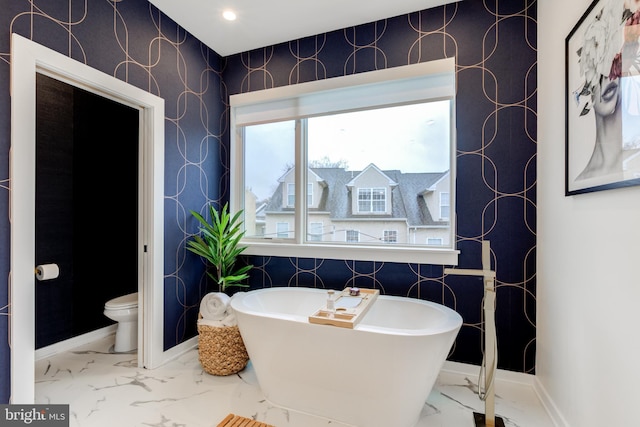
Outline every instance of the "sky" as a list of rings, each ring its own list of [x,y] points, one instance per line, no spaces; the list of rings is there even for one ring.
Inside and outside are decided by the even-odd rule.
[[[449,164],[450,112],[448,100],[436,102],[408,105],[374,110],[354,112],[310,118],[308,122],[309,141],[308,146],[308,160],[312,161],[327,158],[332,162],[345,162],[347,170],[360,171],[373,162],[380,170],[397,169],[404,173],[415,172],[442,172],[448,170]],[[294,121],[248,126],[245,135],[245,164],[246,184],[260,200],[270,196],[277,186],[277,181],[295,161]]]

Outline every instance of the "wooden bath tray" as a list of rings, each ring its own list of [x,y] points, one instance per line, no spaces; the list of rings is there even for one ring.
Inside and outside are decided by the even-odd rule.
[[[346,288],[334,297],[336,312],[332,314],[324,306],[317,310],[314,314],[309,316],[309,323],[337,326],[340,327],[353,329],[354,327],[366,313],[373,303],[379,294],[379,290],[375,289],[364,289],[360,288],[357,296],[350,295],[350,288]]]

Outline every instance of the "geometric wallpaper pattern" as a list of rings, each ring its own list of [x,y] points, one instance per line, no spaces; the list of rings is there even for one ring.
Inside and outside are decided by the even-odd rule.
[[[500,369],[535,373],[536,129],[536,1],[527,0],[468,0],[222,58],[144,0],[13,0],[4,2],[0,22],[0,234],[0,402],[9,402],[10,351],[8,344],[8,279],[10,264],[9,183],[10,113],[10,34],[14,32],[165,99],[165,160],[164,349],[170,348],[196,335],[196,321],[200,298],[211,289],[201,259],[185,250],[185,243],[198,228],[189,210],[204,212],[208,202],[220,206],[229,196],[229,142],[228,95],[451,57],[456,57],[457,149],[457,243],[460,268],[481,268],[481,241],[491,241],[493,266],[496,270],[497,302],[496,315]],[[269,257],[252,257],[246,260],[254,265],[249,282],[252,288],[275,286],[306,286],[339,288],[350,285],[379,288],[383,294],[411,296],[443,303],[461,313],[464,323],[449,359],[479,365],[482,358],[482,279],[443,275],[443,266],[414,264]]]
[[[481,268],[481,241],[490,240],[492,250],[492,264],[496,271],[497,302],[496,317],[500,368],[534,374],[535,352],[536,100],[536,3],[529,1],[502,1],[489,2],[467,0],[457,3],[251,51],[228,57],[223,76],[229,95],[452,57],[456,58],[457,184],[457,247],[461,250],[459,268]],[[351,285],[377,288],[384,294],[408,296],[435,301],[454,308],[463,316],[464,323],[449,360],[481,364],[481,347],[483,278],[444,275],[442,266],[395,263],[266,257],[252,257],[251,287],[304,286],[339,289]]]

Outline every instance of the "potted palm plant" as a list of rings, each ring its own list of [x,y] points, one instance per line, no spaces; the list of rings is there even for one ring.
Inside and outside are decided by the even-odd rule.
[[[210,222],[197,212],[191,211],[192,215],[200,222],[199,233],[187,242],[187,249],[205,259],[213,268],[213,272],[209,269],[205,272],[218,284],[218,292],[209,294],[204,297],[213,297],[213,301],[219,305],[215,307],[216,317],[204,319],[202,304],[198,320],[198,331],[199,337],[198,346],[200,362],[206,372],[215,375],[229,375],[240,371],[247,365],[249,358],[232,311],[228,305],[229,297],[224,293],[230,286],[248,287],[242,282],[249,277],[248,273],[253,265],[237,265],[238,257],[246,248],[239,245],[244,233],[242,229],[242,209],[232,216],[227,202],[219,213],[212,205],[209,206]]]
[[[192,215],[197,218],[200,223],[200,235],[195,235],[192,240],[188,242],[188,249],[206,259],[215,268],[215,274],[209,271],[206,273],[218,284],[219,292],[225,292],[229,286],[248,287],[241,282],[249,277],[248,273],[253,265],[237,266],[236,264],[238,257],[246,248],[238,245],[244,234],[241,217],[242,209],[232,216],[230,212],[226,202],[220,213],[211,204],[209,208],[211,222],[207,221],[202,215],[195,211],[191,211]]]

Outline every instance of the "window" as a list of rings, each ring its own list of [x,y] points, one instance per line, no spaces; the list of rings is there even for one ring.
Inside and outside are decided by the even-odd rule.
[[[350,230],[346,230],[346,242],[351,243],[355,243],[359,242],[359,232],[358,230],[348,229]]]
[[[383,235],[383,241],[386,243],[396,243],[397,241],[397,231],[395,230],[384,230]]]
[[[285,222],[280,222],[276,223],[276,228],[277,232],[276,233],[278,238],[288,238],[289,236],[289,224]]]
[[[457,265],[453,200],[455,177],[455,62],[452,58],[443,60],[376,71],[231,96],[231,206],[234,211],[245,208],[246,232],[243,242],[247,247],[245,254],[433,263]],[[246,207],[261,206],[260,213],[246,212]],[[430,238],[442,240],[438,248],[428,243]]]
[[[358,213],[378,213],[386,211],[386,188],[358,188]]]
[[[312,241],[322,241],[323,227],[323,223],[321,222],[312,222],[310,223],[309,232],[309,240]]]
[[[441,192],[440,195],[440,218],[443,219],[448,219],[450,216],[450,212],[449,193],[447,192]]]
[[[427,238],[427,245],[434,246],[439,246],[443,245],[443,239],[441,238]]]
[[[293,207],[295,204],[295,183],[287,183],[287,206]],[[313,202],[313,188],[312,184],[308,184],[307,189],[307,206],[311,206]]]
[[[289,206],[293,207],[295,203],[295,184],[293,183],[288,183],[287,186],[287,206]]]

